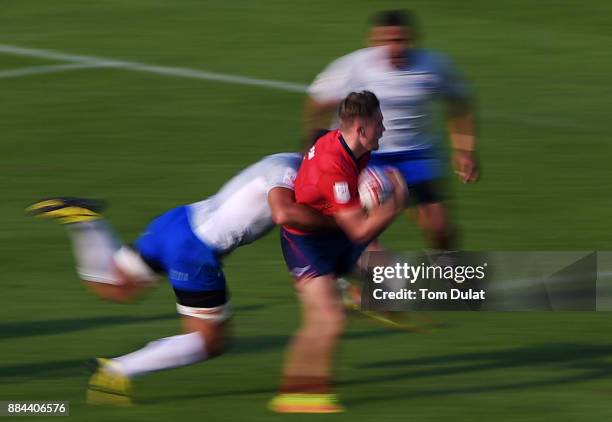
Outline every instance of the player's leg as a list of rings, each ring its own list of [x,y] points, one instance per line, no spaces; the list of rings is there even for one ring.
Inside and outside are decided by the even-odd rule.
[[[184,330],[183,334],[152,341],[140,350],[109,360],[98,360],[100,367],[90,380],[88,392],[88,402],[96,404],[125,404],[130,402],[129,380],[145,374],[200,362],[222,354],[226,346],[227,325],[226,321],[230,314],[229,299],[224,274],[213,250],[203,243],[195,236],[190,227],[186,207],[179,207],[168,212],[154,221],[136,243],[139,254],[154,268],[160,268],[166,273],[177,297],[177,309],[182,319]]]
[[[401,167],[407,183],[410,194],[409,206],[416,208],[416,219],[428,246],[433,249],[444,250],[455,250],[457,241],[455,231],[450,218],[450,213],[446,202],[445,181],[438,170],[442,165],[440,159],[431,159],[429,160],[409,160],[403,163]]]
[[[225,300],[227,294],[223,291],[197,293],[198,302],[193,300],[196,296],[192,295],[189,304],[199,303],[199,307],[182,305],[190,295],[177,294],[178,303],[177,307],[181,316],[183,330],[182,334],[151,341],[142,348],[128,354],[110,359],[96,358],[97,369],[88,382],[87,399],[88,404],[128,405],[132,404],[132,390],[131,381],[135,378],[151,373],[189,365],[211,359],[223,353],[226,349],[230,314],[229,305]],[[210,305],[219,303],[216,307]]]
[[[449,216],[449,211],[444,202],[432,202],[428,203],[422,203],[418,205],[417,210],[418,222],[427,242],[431,248],[441,250],[452,250],[456,249],[456,235]]]
[[[362,284],[371,279],[372,273],[372,268],[376,266],[392,266],[396,262],[396,258],[392,251],[384,248],[380,242],[376,239],[368,244],[365,249],[358,258],[350,272],[353,277],[360,281]],[[343,304],[346,309],[352,311],[361,311],[362,288],[352,283],[343,278],[337,278],[336,283],[340,292]]]
[[[221,306],[216,309],[207,309],[206,318],[182,315],[183,328],[185,333],[152,341],[140,349],[128,354],[111,359],[96,358],[97,368],[89,381],[87,393],[87,403],[92,404],[130,405],[132,401],[132,392],[131,381],[135,378],[150,373],[184,366],[208,360],[221,354],[225,349],[228,322],[224,311]]]
[[[369,164],[383,166],[387,165],[397,168],[404,178],[408,187],[409,196],[408,200],[409,216],[413,213],[411,208],[416,208],[416,214],[417,222],[429,247],[434,249],[447,250],[456,249],[457,239],[455,230],[451,222],[448,207],[445,202],[446,195],[444,191],[445,164],[435,149],[422,150],[373,155]]]
[[[227,299],[227,293],[224,288],[219,290],[204,292],[175,291],[177,295],[177,308],[182,320],[183,330],[181,334],[152,341],[140,349],[128,354],[110,359],[96,358],[97,368],[89,381],[87,393],[87,402],[91,404],[130,405],[132,401],[131,379],[150,373],[185,366],[211,359],[223,353],[228,345],[230,308]]]
[[[95,294],[100,298],[121,303],[129,303],[145,291],[154,285],[159,279],[159,275],[143,258],[139,253],[130,247],[124,245],[113,254],[108,272],[112,275],[107,281],[93,280],[87,280],[82,274],[81,277],[85,285]]]
[[[298,295],[300,299],[302,311],[302,324],[290,345],[284,369],[284,379],[281,391],[287,392],[296,391],[304,392],[310,389],[326,392],[320,390],[328,390],[329,378],[331,374],[331,361],[339,335],[343,332],[345,321],[344,310],[335,283],[335,277],[330,274],[301,281],[298,286]],[[302,385],[304,375],[309,380]]]
[[[280,413],[334,413],[343,411],[331,389],[330,383],[332,362],[338,341],[344,329],[345,323],[345,312],[335,282],[335,276],[325,275],[301,281],[298,287],[298,293],[302,309],[302,324],[289,345],[285,360],[281,385],[279,393],[270,403],[270,409]]]
[[[100,298],[114,302],[121,303],[131,303],[151,286],[137,283],[129,279],[117,279],[122,284],[118,285],[98,282],[92,282],[83,280],[84,285],[93,293]]]
[[[42,200],[28,207],[27,211],[33,215],[53,219],[66,227],[71,241],[77,272],[82,281],[97,295],[102,298],[119,302],[128,302],[149,286],[157,279],[155,273],[132,251],[121,244],[110,225],[103,217],[101,213],[104,207],[104,203],[98,200],[70,197],[59,197]]]
[[[330,387],[331,367],[338,340],[344,330],[345,322],[345,312],[336,282],[336,275],[346,273],[355,263],[363,248],[358,248],[341,235],[317,235],[307,236],[293,235],[282,229],[281,234],[281,244],[285,260],[296,281],[296,286],[302,309],[302,324],[289,346],[283,371],[283,377],[279,393],[270,403],[270,409],[282,413],[332,413],[344,411]]]
[[[361,286],[350,282],[340,277],[337,282],[345,309],[366,317],[386,327],[404,331],[427,331],[425,324],[431,325],[431,320],[408,314],[405,309],[398,307],[385,311],[364,310],[362,306],[363,290]],[[391,251],[382,247],[380,243],[376,241],[369,244],[365,251],[360,255],[351,273],[361,284],[368,283],[372,281],[374,267],[393,267],[402,260]],[[383,280],[386,291],[399,291],[406,287],[407,280],[402,278],[393,278]]]

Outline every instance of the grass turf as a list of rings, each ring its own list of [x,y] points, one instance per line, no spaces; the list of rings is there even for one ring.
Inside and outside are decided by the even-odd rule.
[[[68,241],[58,226],[27,219],[21,209],[41,196],[65,194],[108,198],[112,205],[109,216],[124,239],[132,240],[150,219],[171,206],[207,197],[235,172],[265,154],[295,149],[299,143],[302,94],[110,69],[92,69],[0,80],[3,98],[0,223],[0,254],[2,261],[0,400],[71,400],[71,414],[79,420],[162,420],[198,417],[214,420],[279,420],[264,407],[275,387],[285,344],[298,323],[298,310],[274,234],[237,252],[225,262],[236,310],[234,350],[219,360],[150,376],[136,382],[139,407],[118,410],[87,407],[82,401],[87,374],[80,363],[91,357],[122,354],[179,330],[171,292],[164,285],[134,307],[111,305],[89,296],[75,281]],[[610,177],[606,165],[612,150],[607,140],[611,35],[606,22],[612,7],[608,2],[551,2],[417,1],[410,3],[422,16],[427,45],[449,53],[474,82],[478,98],[483,182],[475,186],[453,185],[453,206],[466,248],[477,250],[609,249],[608,219],[612,198],[607,192]],[[605,313],[440,313],[435,315],[446,327],[427,335],[394,333],[359,319],[352,321],[340,351],[337,366],[338,388],[349,412],[334,419],[435,421],[452,417],[457,420],[605,420],[612,415],[609,405],[612,343],[607,337],[610,317]],[[154,1],[58,2],[5,0],[0,18],[1,43],[303,83],[307,83],[329,60],[361,46],[368,15],[376,8],[404,6],[396,2],[344,2]],[[402,219],[385,234],[385,243],[398,250],[422,246],[415,227]],[[0,71],[59,62],[0,54]]]

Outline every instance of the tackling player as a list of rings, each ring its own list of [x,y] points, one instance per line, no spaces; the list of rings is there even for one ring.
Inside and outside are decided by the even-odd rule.
[[[305,123],[309,132],[313,127],[325,127],[329,122],[331,114],[348,92],[365,89],[374,92],[380,100],[386,131],[381,140],[381,148],[371,155],[370,165],[392,166],[400,170],[410,190],[410,196],[415,202],[419,224],[432,248],[445,250],[454,249],[456,245],[454,230],[451,225],[441,186],[445,173],[440,150],[440,133],[434,128],[433,103],[441,98],[447,106],[450,137],[453,149],[453,163],[459,179],[465,183],[475,182],[479,176],[475,153],[475,123],[470,101],[471,93],[466,82],[445,56],[416,46],[417,33],[414,18],[410,13],[401,11],[385,11],[376,15],[370,33],[370,47],[353,52],[336,60],[317,76],[309,88],[309,98],[305,107]]]
[[[340,129],[330,132],[318,139],[305,157],[297,176],[295,188],[296,201],[333,218],[342,231],[330,232],[284,226],[281,230],[281,243],[285,260],[296,281],[297,292],[302,304],[303,321],[288,350],[279,393],[270,403],[271,410],[283,413],[332,413],[343,411],[330,387],[331,363],[337,341],[344,328],[345,313],[335,281],[337,277],[350,271],[369,242],[377,236],[403,208],[406,197],[405,188],[397,175],[393,174],[394,194],[390,199],[367,214],[363,209],[358,196],[358,175],[368,163],[370,152],[378,148],[378,141],[384,130],[383,119],[376,96],[369,91],[350,93],[341,104],[339,110]]]
[[[303,205],[295,203],[293,188],[296,172],[302,160],[301,155],[285,153],[268,156],[244,170],[226,183],[216,195],[202,201],[172,209],[151,222],[135,243],[134,249],[121,245],[100,213],[102,205],[96,201],[73,198],[54,198],[41,201],[27,208],[31,214],[52,218],[67,226],[72,242],[79,276],[99,296],[110,300],[126,302],[155,281],[160,273],[166,275],[177,297],[177,308],[182,320],[185,333],[151,342],[143,348],[132,353],[112,359],[97,359],[98,369],[90,379],[87,396],[88,403],[124,405],[131,404],[131,379],[147,373],[187,365],[215,357],[224,351],[227,319],[230,315],[229,296],[220,260],[236,248],[259,239],[277,224],[302,230],[324,229],[334,227],[332,220]]]

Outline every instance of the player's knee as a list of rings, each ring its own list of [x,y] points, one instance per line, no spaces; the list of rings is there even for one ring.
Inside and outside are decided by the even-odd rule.
[[[421,208],[419,215],[420,224],[423,229],[433,234],[445,234],[450,232],[450,223],[445,209],[443,205],[439,203],[429,204]]]
[[[343,332],[346,325],[346,318],[344,312],[335,312],[330,318],[329,324],[327,330],[327,334],[332,337],[337,337]]]
[[[209,358],[213,358],[221,355],[228,351],[229,347],[230,347],[230,343],[227,339],[223,338],[215,338],[210,341],[206,342],[207,349],[207,353]]]
[[[343,309],[338,306],[330,306],[326,307],[321,307],[311,320],[311,327],[320,335],[328,337],[334,337],[343,332],[346,322],[346,317]]]
[[[208,359],[216,357],[226,352],[231,347],[231,336],[229,330],[229,326],[227,321],[220,321],[208,319],[201,319],[188,316],[183,316],[183,323],[185,331],[190,332],[198,332],[205,343],[206,351],[206,356]]]
[[[138,295],[139,291],[136,287],[128,284],[118,285],[87,281],[83,280],[84,284],[97,296],[102,299],[120,303],[132,303]]]
[[[229,324],[227,321],[220,324],[215,332],[216,334],[212,348],[211,352],[211,357],[215,357],[223,354],[227,352],[232,346],[232,338]]]
[[[450,226],[447,221],[443,220],[439,220],[441,221],[435,221],[432,225],[429,230],[434,236],[439,237],[445,237],[449,235],[451,231]]]

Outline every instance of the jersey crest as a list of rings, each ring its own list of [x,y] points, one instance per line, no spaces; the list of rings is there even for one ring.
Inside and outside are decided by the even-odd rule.
[[[294,187],[296,178],[297,176],[297,172],[295,169],[291,168],[287,168],[283,177],[283,184],[284,184],[288,186]]]
[[[337,203],[341,204],[345,204],[349,202],[351,198],[348,183],[344,181],[334,183],[334,196]]]

